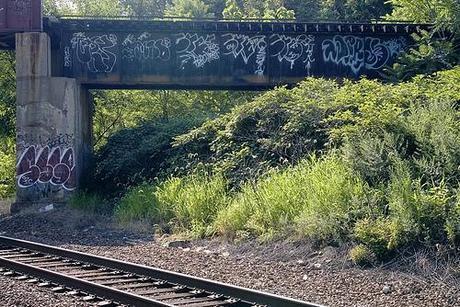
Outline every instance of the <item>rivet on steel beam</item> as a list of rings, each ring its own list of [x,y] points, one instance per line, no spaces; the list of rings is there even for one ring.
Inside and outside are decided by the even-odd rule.
[[[349,31],[352,32],[353,32],[353,28],[352,25],[349,25]]]
[[[394,27],[394,30],[397,34],[398,30],[398,26],[396,25],[392,26]]]
[[[319,32],[319,24],[316,24],[316,31]]]
[[[364,32],[364,25],[361,25],[360,29],[361,27],[361,32]]]
[[[285,24],[283,24],[283,32],[285,32],[286,31]]]
[[[307,24],[304,24],[304,32],[307,32],[308,31]]]
[[[406,26],[405,29],[405,30],[408,34],[409,30],[409,26]]]
[[[249,22],[249,31],[253,30],[252,29],[252,26]]]
[[[297,26],[298,25],[294,24],[294,29],[295,33],[297,30]]]
[[[328,23],[327,28],[328,32],[330,32],[331,31],[330,26]]]
[[[383,25],[383,32],[387,33],[386,32],[386,25]]]
[[[338,25],[338,31],[341,32],[342,30],[342,26],[340,25]]]
[[[375,26],[373,25],[371,26],[372,32],[375,32]]]

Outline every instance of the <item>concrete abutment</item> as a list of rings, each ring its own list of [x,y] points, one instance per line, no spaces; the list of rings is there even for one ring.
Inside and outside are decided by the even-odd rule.
[[[76,79],[52,76],[50,39],[46,33],[33,32],[16,34],[17,111],[17,164],[16,168],[17,182],[17,193],[16,202],[12,208],[12,212],[17,212],[32,206],[65,203],[73,193],[78,190],[82,176],[86,172],[92,156],[92,132],[91,128],[92,106],[90,94]]]

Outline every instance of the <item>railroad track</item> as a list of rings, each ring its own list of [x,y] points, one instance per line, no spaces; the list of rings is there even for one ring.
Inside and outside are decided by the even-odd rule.
[[[18,279],[39,283],[43,286],[47,286],[56,292],[72,292],[76,294],[83,294],[85,300],[96,302],[100,306],[116,306],[120,305],[139,306],[188,306],[192,307],[225,306],[244,307],[248,306],[319,307],[318,305],[262,292],[155,268],[107,258],[31,242],[0,236],[0,270],[5,275],[19,275]]]

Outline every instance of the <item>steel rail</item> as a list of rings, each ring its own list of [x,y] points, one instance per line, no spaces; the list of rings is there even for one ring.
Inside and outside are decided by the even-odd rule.
[[[285,307],[321,307],[321,305],[302,301],[268,293],[245,288],[179,273],[132,263],[65,249],[48,245],[21,240],[3,236],[0,236],[0,244],[6,246],[17,247],[78,261],[140,275],[181,285],[192,288],[197,288],[205,291],[239,299],[261,305]],[[42,269],[37,269],[36,274],[43,274],[43,278],[48,279],[55,278],[54,282],[65,284],[65,280],[81,285],[81,289],[90,292],[96,292],[90,289],[98,289],[96,294],[103,296],[109,299],[120,299],[121,291],[118,290],[114,292],[104,294],[108,289],[115,290],[108,287],[101,287],[101,285],[82,280],[70,279],[65,274],[59,274],[59,276],[54,272]],[[32,270],[32,266],[6,260],[0,256],[0,264],[22,271]],[[153,301],[149,306],[168,306],[161,302],[156,302],[164,305],[156,305]],[[140,300],[137,306],[146,306]]]
[[[5,259],[0,256],[0,266],[2,266],[25,274],[29,274],[35,277],[44,279],[52,282],[81,290],[86,291],[92,294],[108,298],[115,301],[126,304],[133,304],[136,306],[161,306],[170,307],[175,306],[166,303],[157,301],[152,299],[124,291],[119,290],[78,278],[76,278],[45,269],[15,261],[13,260]]]

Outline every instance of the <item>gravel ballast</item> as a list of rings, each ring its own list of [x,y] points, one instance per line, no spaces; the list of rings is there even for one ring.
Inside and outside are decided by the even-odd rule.
[[[394,268],[382,268],[362,269],[352,265],[336,249],[330,248],[319,250],[313,250],[300,244],[282,243],[275,243],[260,245],[255,242],[241,245],[235,245],[213,241],[179,242],[182,244],[168,244],[175,247],[167,247],[164,243],[174,239],[167,237],[159,239],[147,233],[125,231],[112,227],[104,218],[80,217],[78,213],[65,210],[43,214],[31,214],[0,219],[0,231],[5,235],[133,262],[264,291],[331,306],[460,306],[460,288],[458,284],[454,284],[417,274],[409,274]],[[0,306],[77,306],[82,303],[71,298],[52,294],[49,290],[37,288],[9,278],[0,277]],[[27,296],[22,296],[21,291],[27,292]]]

